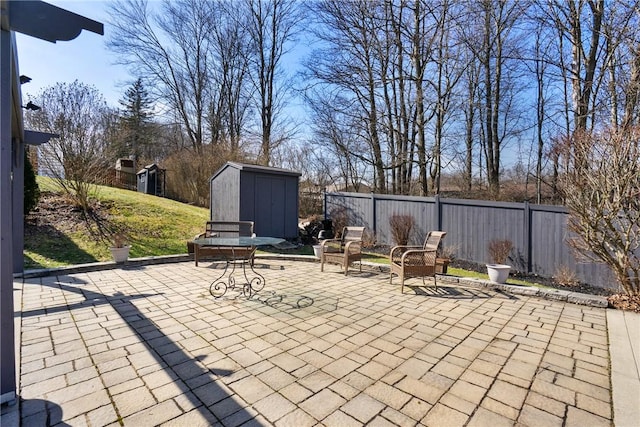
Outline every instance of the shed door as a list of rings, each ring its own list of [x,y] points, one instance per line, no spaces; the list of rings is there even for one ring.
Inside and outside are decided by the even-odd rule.
[[[258,236],[285,237],[285,191],[286,183],[285,179],[273,177],[257,177],[256,182],[255,227],[255,232]]]
[[[148,179],[147,184],[146,191],[144,191],[148,194],[155,194],[156,192],[156,187],[157,175],[155,170],[153,171],[149,171]]]

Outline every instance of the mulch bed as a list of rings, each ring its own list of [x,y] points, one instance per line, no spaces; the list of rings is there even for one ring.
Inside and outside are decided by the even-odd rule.
[[[542,285],[556,289],[587,294],[607,297],[609,307],[612,308],[640,313],[640,295],[630,296],[623,294],[618,294],[611,290],[597,287],[584,283],[579,282],[572,285],[564,285],[557,282],[553,279],[536,275],[526,274],[516,272],[511,274],[511,277],[538,283]],[[483,273],[487,271],[483,265],[465,261],[455,260],[449,265],[467,270]]]

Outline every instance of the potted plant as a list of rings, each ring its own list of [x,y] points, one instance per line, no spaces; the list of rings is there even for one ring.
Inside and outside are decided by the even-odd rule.
[[[130,245],[126,245],[126,237],[123,233],[119,232],[113,235],[112,240],[112,245],[110,248],[113,258],[116,263],[122,263],[127,261],[129,255]]]
[[[389,219],[390,231],[393,239],[396,245],[403,246],[407,246],[411,233],[411,231],[415,224],[415,220],[412,216],[404,214],[393,214]]]
[[[438,257],[437,259],[436,257],[436,273],[439,274],[447,274],[448,266],[450,262],[450,258],[442,258]]]
[[[508,258],[513,247],[513,243],[507,239],[492,239],[488,245],[488,250],[492,263],[486,265],[490,281],[497,283],[505,283],[508,277],[511,267],[510,265],[506,264]]]
[[[321,243],[317,243],[319,244],[312,245],[312,246],[314,253],[315,258],[320,259],[322,255],[322,248]]]
[[[455,258],[455,254],[457,250],[457,245],[451,245],[443,246],[441,242],[439,249],[438,247],[436,262],[436,274],[447,274],[448,266],[451,261]]]

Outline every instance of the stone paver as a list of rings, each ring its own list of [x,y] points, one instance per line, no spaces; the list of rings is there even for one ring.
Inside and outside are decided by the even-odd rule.
[[[535,426],[631,425],[624,420],[637,421],[638,395],[620,395],[617,386],[640,391],[637,366],[639,349],[630,345],[618,361],[610,361],[612,339],[629,341],[638,318],[600,308],[567,302],[588,297],[552,293],[549,300],[524,292],[517,294],[442,280],[438,289],[421,287],[418,292],[401,294],[397,285],[389,286],[387,274],[367,267],[346,276],[330,266],[321,274],[318,263],[257,259],[256,270],[267,279],[265,289],[250,299],[229,295],[217,301],[209,295],[208,284],[219,272],[214,264],[203,263],[197,268],[190,262],[137,266],[25,279],[14,284],[21,289],[21,425],[46,425],[60,422],[75,425],[223,425],[328,426],[368,425]],[[612,325],[627,338],[611,336]],[[3,411],[2,424],[16,419]],[[623,409],[615,408],[619,397],[624,403]],[[420,278],[407,283],[422,286]],[[635,374],[629,374],[628,366],[636,366]]]
[[[609,324],[611,361],[611,381],[613,388],[612,394],[614,402],[614,419],[617,427],[632,427],[638,425],[640,417],[640,314],[609,310],[607,310],[607,319]]]

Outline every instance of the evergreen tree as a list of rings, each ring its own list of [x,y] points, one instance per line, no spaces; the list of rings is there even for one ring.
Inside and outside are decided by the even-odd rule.
[[[25,153],[24,178],[24,214],[25,216],[33,209],[37,206],[40,195],[40,190],[36,180],[36,176],[33,167],[29,158],[28,153]]]
[[[151,157],[152,133],[152,115],[153,117],[152,104],[148,91],[145,89],[141,78],[138,78],[125,93],[124,97],[120,102],[123,108],[121,112],[121,120],[124,140],[121,149],[120,155],[124,157],[132,157],[134,161],[134,167],[137,171],[139,157],[147,158]]]

